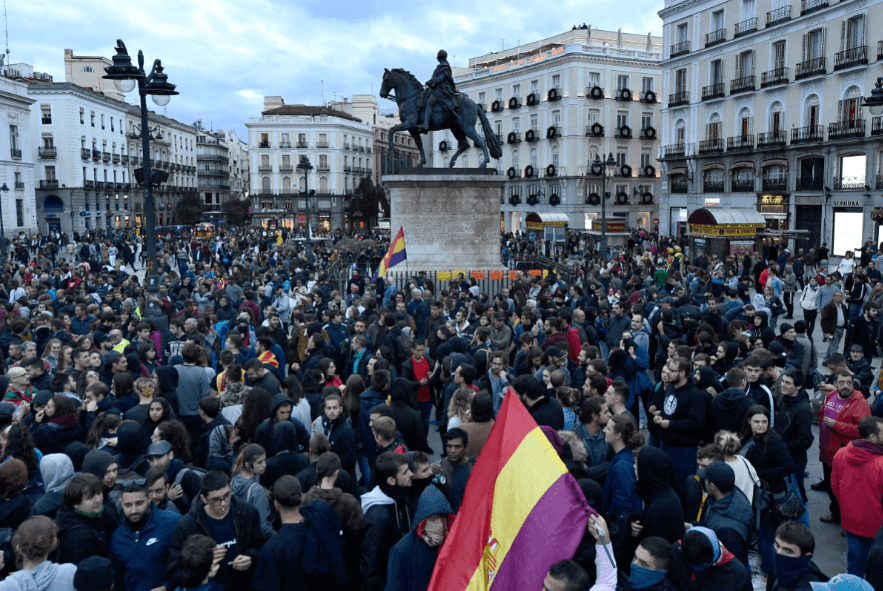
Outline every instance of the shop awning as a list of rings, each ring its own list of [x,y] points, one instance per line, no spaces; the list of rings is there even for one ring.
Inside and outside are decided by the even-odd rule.
[[[565,227],[569,225],[569,217],[565,214],[560,213],[538,212],[529,212],[525,219],[528,229],[541,229],[547,226]]]
[[[766,226],[765,218],[754,209],[745,208],[713,209],[700,208],[694,211],[688,218],[689,231],[690,235],[721,238],[740,237],[755,237],[758,230]]]

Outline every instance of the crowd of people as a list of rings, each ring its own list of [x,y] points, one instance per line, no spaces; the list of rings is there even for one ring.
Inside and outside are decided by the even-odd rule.
[[[367,279],[389,239],[334,232],[307,248],[287,233],[242,227],[202,241],[171,233],[158,237],[159,292],[150,294],[135,268],[145,255],[140,235],[125,233],[17,236],[0,266],[0,590],[283,590],[424,591],[466,496],[470,476],[505,397],[519,397],[595,510],[581,544],[550,568],[542,586],[549,591],[761,589],[883,589],[883,403],[877,403],[883,287],[877,261],[883,252],[870,242],[833,265],[826,244],[792,254],[785,244],[770,244],[739,257],[690,252],[686,241],[639,231],[605,260],[587,237],[573,234],[556,250],[520,234],[501,235],[501,258],[514,272],[494,294],[462,275],[444,283],[419,270],[406,283]],[[849,545],[845,573],[825,573],[813,562],[817,535],[837,536],[840,525]],[[811,524],[806,495],[827,493],[831,513]],[[825,479],[805,487],[808,460],[817,453]],[[529,273],[539,254],[551,255],[547,275]]]

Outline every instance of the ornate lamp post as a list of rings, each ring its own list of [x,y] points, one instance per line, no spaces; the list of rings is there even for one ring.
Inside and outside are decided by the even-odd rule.
[[[138,66],[133,65],[124,43],[118,39],[116,50],[117,54],[113,58],[114,65],[106,68],[104,79],[113,80],[117,90],[124,94],[134,90],[137,82],[140,97],[141,135],[144,165],[143,170],[145,227],[144,235],[147,260],[147,270],[145,278],[147,309],[143,311],[144,317],[154,322],[162,332],[167,332],[168,326],[167,317],[161,308],[158,294],[159,284],[156,245],[156,222],[152,186],[155,182],[151,168],[149,123],[146,96],[150,94],[154,103],[159,106],[167,105],[171,97],[178,94],[174,85],[169,83],[160,60],[155,60],[150,73],[145,74],[143,53],[139,50],[138,55]]]
[[[611,151],[606,161],[601,161],[600,157],[596,156],[595,165],[601,167],[602,173],[601,219],[602,217],[600,252],[605,265],[607,261],[607,231],[606,208],[606,198],[607,200],[606,188],[607,170],[616,166],[617,163]]]
[[[0,212],[0,265],[5,264],[8,251],[9,243],[5,236],[5,229],[3,225],[3,216]],[[9,189],[4,182],[0,188],[0,197],[4,200]]]
[[[871,97],[864,99],[862,106],[868,107],[873,116],[880,116],[883,112],[883,77],[878,77],[875,87],[871,93]]]
[[[314,257],[312,249],[311,208],[315,193],[315,190],[309,190],[309,173],[313,168],[309,160],[306,156],[302,156],[299,163],[296,168],[303,172],[305,180],[304,189],[301,193],[305,196],[306,214],[307,223],[306,226],[306,232],[307,256],[310,263],[314,262]]]

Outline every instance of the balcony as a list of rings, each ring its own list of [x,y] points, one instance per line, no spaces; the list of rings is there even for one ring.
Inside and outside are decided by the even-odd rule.
[[[508,105],[509,109],[519,109],[522,105],[522,101],[520,96],[514,96],[509,99]]]
[[[766,28],[791,20],[791,5],[786,5],[774,10],[766,13]]]
[[[273,167],[271,166],[266,166],[262,165],[258,167],[259,172],[265,172],[269,173],[273,172]]]
[[[671,181],[671,194],[684,194],[688,193],[688,181],[683,177]]]
[[[137,166],[139,164],[139,160],[138,156],[132,156],[131,159],[131,163],[133,166]]]
[[[627,88],[622,88],[617,90],[614,96],[615,100],[630,101],[634,98],[633,97],[631,90]]]
[[[289,141],[285,141],[287,142],[280,142],[278,147],[284,149],[290,149],[291,147],[291,142]]]
[[[790,81],[788,80],[789,72],[789,68],[785,67],[781,67],[770,71],[762,73],[761,80],[761,88],[765,88],[782,84],[786,84]]]
[[[822,191],[824,187],[824,182],[822,179],[809,177],[811,178],[797,178],[796,191]]]
[[[56,158],[57,154],[57,149],[53,146],[54,147],[48,147],[38,148],[38,156],[41,158]]]
[[[439,144],[439,151],[442,152],[446,152],[450,150],[450,147],[447,141],[441,141]]]
[[[703,87],[702,92],[702,101],[710,100],[718,98],[722,98],[726,96],[725,85],[724,83],[718,83]]]
[[[737,193],[742,192],[755,192],[755,183],[753,178],[733,178],[731,185],[731,192]]]
[[[124,184],[119,182],[115,182],[117,183],[114,183],[116,191],[117,190],[123,190],[124,188]]]
[[[776,177],[766,178],[762,178],[762,190],[765,192],[787,192],[787,177]]]
[[[818,143],[824,141],[824,128],[820,125],[791,129],[791,145]]]
[[[604,127],[599,123],[594,123],[586,126],[585,131],[585,135],[588,137],[604,137]]]
[[[317,171],[320,172],[330,172],[330,167],[327,163],[323,164],[320,163],[317,167]]]
[[[546,133],[546,138],[552,140],[558,139],[562,137],[562,128],[554,125],[547,128]]]
[[[112,162],[115,164],[120,164],[121,160],[121,155],[117,154],[112,154]]]
[[[84,180],[84,187],[90,189],[95,187],[95,182],[91,180]]]
[[[266,142],[260,142],[258,146],[258,147],[263,149],[267,149],[271,147],[269,142],[268,141]]]
[[[547,101],[557,101],[563,98],[562,92],[559,87],[553,87],[548,90],[547,96]]]
[[[317,143],[317,148],[320,149],[327,149],[330,147],[329,142],[325,141],[321,141]]]
[[[705,47],[707,48],[712,46],[726,41],[726,29],[724,28],[706,34],[706,38]]]
[[[93,149],[92,152],[92,157],[93,161],[97,161],[101,159],[101,151]]]
[[[786,134],[784,130],[776,130],[771,132],[759,133],[757,137],[757,149],[781,148],[786,146],[787,142]]]
[[[21,182],[15,182],[14,185],[15,190],[24,190],[25,186],[25,183],[20,181]]]
[[[700,141],[699,150],[699,155],[719,154],[724,152],[724,144],[723,139],[712,139],[710,140],[704,140]]]
[[[132,188],[132,187],[131,183],[122,183],[123,187],[122,186],[123,190],[131,190]]]
[[[686,143],[679,143],[677,144],[663,146],[662,149],[661,158],[682,158],[686,156]]]
[[[288,164],[281,164],[279,168],[279,172],[293,172],[293,167],[290,163]]]
[[[22,152],[20,149],[12,148],[10,150],[11,156],[12,158],[17,159],[21,159],[22,157]]]
[[[344,171],[345,173],[349,173],[353,172],[352,167],[350,166],[344,166]]]
[[[868,46],[857,46],[835,54],[834,71],[838,71],[860,65],[864,65],[868,64]]]
[[[58,188],[59,183],[57,179],[50,180],[40,180],[40,189],[53,189]]]
[[[528,130],[525,134],[525,142],[534,142],[539,141],[540,137],[539,131],[536,127]]]
[[[344,143],[343,147],[345,150],[349,150],[351,149],[351,145],[348,143]]]
[[[512,144],[516,144],[521,142],[521,132],[510,132],[507,137],[507,143]]]
[[[756,91],[755,80],[757,76],[745,76],[743,77],[737,78],[731,81],[730,95],[746,92]]]
[[[823,9],[829,6],[828,0],[801,0],[801,16],[803,16]]]
[[[872,119],[871,135],[876,136],[883,135],[883,116],[877,116]]]
[[[296,143],[296,147],[300,149],[304,149],[309,148],[309,146],[308,142],[304,141],[299,141]]]
[[[122,154],[121,157],[121,163],[124,164],[128,164],[129,162],[129,156],[126,154]]]
[[[105,182],[103,181],[96,181],[95,184],[95,188],[98,189],[104,189],[105,187]]]
[[[865,119],[850,120],[832,123],[828,127],[828,141],[863,138],[865,135]]]
[[[690,45],[690,41],[682,41],[671,46],[670,51],[670,58],[674,58],[678,56],[690,53],[691,49]]]
[[[493,102],[491,106],[491,111],[494,112],[501,112],[504,110],[504,106],[502,102],[503,101],[499,99],[494,101]]]
[[[604,99],[604,90],[600,86],[594,85],[586,88],[586,94],[585,92],[587,98],[596,99]]]
[[[91,150],[90,150],[86,148],[81,148],[81,158],[85,160],[86,160],[90,159],[91,155]]]
[[[655,140],[657,136],[657,131],[651,126],[641,129],[640,134],[640,139],[645,140]]]
[[[795,80],[798,80],[818,75],[824,75],[826,72],[825,58],[822,57],[796,64]]]
[[[669,95],[669,102],[668,107],[674,107],[689,104],[689,91],[681,91]]]
[[[727,151],[729,152],[754,150],[754,135],[739,135],[741,136],[729,137],[727,140]]]
[[[834,190],[841,191],[851,190],[858,191],[867,190],[865,181],[863,175],[860,179],[852,178],[845,180],[841,178],[834,180]]]
[[[616,128],[615,133],[615,137],[621,139],[630,139],[632,136],[632,130],[628,125]]]
[[[723,193],[724,191],[725,182],[722,180],[713,180],[705,179],[703,182],[703,191],[706,193]]]
[[[526,104],[529,106],[535,106],[539,104],[541,99],[537,90],[528,94],[526,98]]]
[[[757,31],[757,18],[753,17],[739,23],[735,25],[734,38],[738,38],[740,37]]]

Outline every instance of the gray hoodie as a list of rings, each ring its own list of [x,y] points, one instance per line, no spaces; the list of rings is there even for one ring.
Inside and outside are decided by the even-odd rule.
[[[74,467],[70,458],[65,454],[58,453],[54,454],[49,454],[43,457],[39,466],[46,493],[58,492],[62,492],[68,482],[74,475]]]
[[[0,583],[0,591],[74,591],[73,580],[78,567],[73,564],[56,564],[46,560],[30,571],[20,570],[10,575]]]

